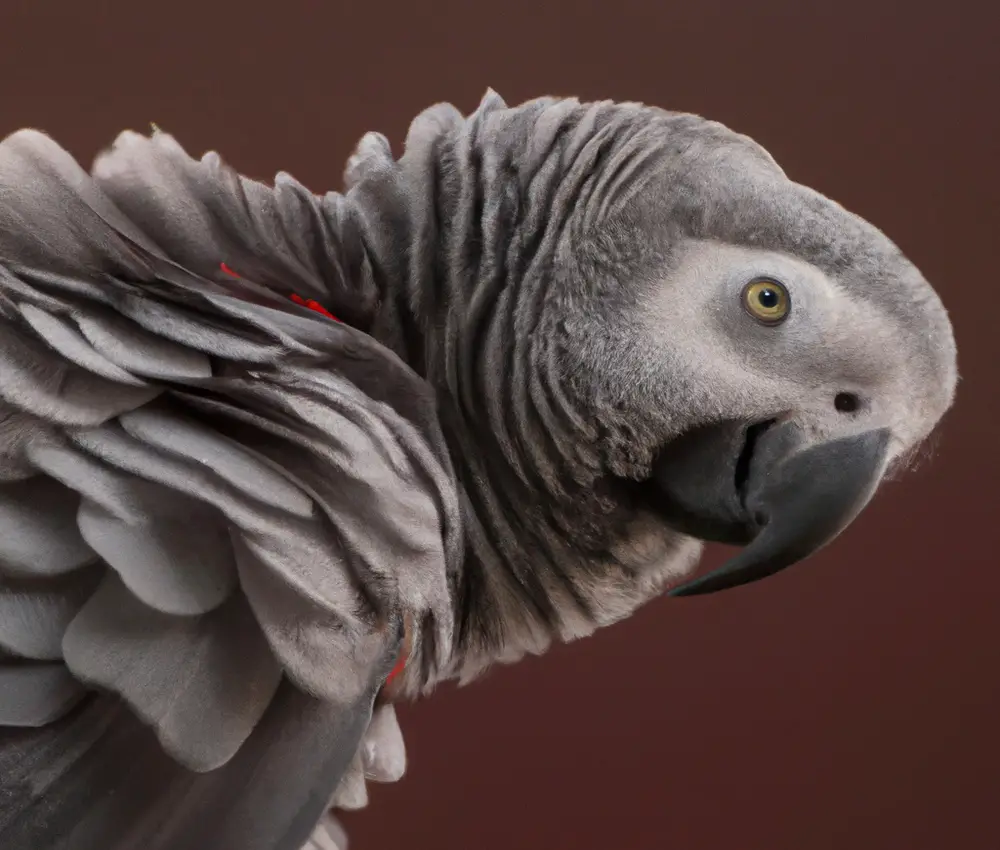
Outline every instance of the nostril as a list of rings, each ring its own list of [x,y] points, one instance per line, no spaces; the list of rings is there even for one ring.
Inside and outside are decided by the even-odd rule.
[[[853,413],[857,411],[861,408],[861,400],[855,393],[841,392],[836,395],[834,399],[834,405],[836,410],[843,413]]]

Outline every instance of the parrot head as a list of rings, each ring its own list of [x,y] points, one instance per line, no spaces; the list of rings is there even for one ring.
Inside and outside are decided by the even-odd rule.
[[[384,251],[382,268],[395,268],[399,284],[386,297],[374,330],[434,387],[463,498],[468,553],[459,586],[459,638],[492,634],[493,656],[542,650],[551,636],[574,637],[619,618],[666,589],[678,596],[720,590],[766,577],[816,552],[852,523],[890,471],[906,463],[951,406],[957,382],[956,347],[946,310],[922,274],[880,230],[828,198],[790,179],[762,146],[714,121],[637,104],[543,98],[511,109],[492,91],[470,117],[443,103],[413,121],[401,159],[393,161],[384,136],[366,135],[347,169],[354,200],[379,199],[382,212],[367,221],[369,247],[406,218],[408,252]],[[704,541],[744,547],[727,565],[688,583]],[[385,198],[393,192],[406,201],[406,216],[385,216]]]
[[[882,232],[834,202],[788,178],[760,146],[711,122],[701,122],[697,135],[678,143],[674,117],[650,118],[665,140],[646,168],[630,176],[631,192],[617,205],[608,202],[600,228],[621,235],[622,255],[634,257],[632,268],[613,277],[629,290],[630,304],[620,309],[600,340],[577,350],[596,381],[594,416],[609,408],[643,436],[633,476],[643,482],[644,502],[672,528],[702,540],[746,546],[722,568],[670,591],[674,596],[711,592],[761,579],[809,556],[837,536],[860,513],[890,469],[902,465],[935,427],[952,402],[957,382],[956,349],[951,326],[939,297],[918,270]],[[592,315],[607,315],[596,303]]]

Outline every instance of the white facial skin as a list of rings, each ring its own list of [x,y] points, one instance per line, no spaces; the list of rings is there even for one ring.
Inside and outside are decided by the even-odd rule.
[[[889,426],[893,435],[892,455],[899,455],[927,436],[952,400],[956,378],[953,371],[936,375],[936,380],[924,379],[928,368],[912,345],[914,330],[905,328],[868,299],[857,297],[813,265],[787,255],[711,241],[694,241],[686,243],[667,281],[650,293],[640,313],[645,331],[652,340],[670,334],[670,348],[665,355],[650,351],[649,386],[663,387],[654,376],[664,370],[698,377],[684,384],[686,410],[696,412],[686,425],[731,417],[750,422],[771,417],[797,420],[820,440]],[[771,326],[758,321],[743,308],[743,288],[757,277],[775,280],[786,288],[790,305],[785,319]],[[834,400],[838,393],[853,394],[861,401],[857,411],[837,411]]]

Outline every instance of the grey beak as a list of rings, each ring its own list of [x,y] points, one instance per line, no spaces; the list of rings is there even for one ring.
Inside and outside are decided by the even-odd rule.
[[[670,596],[687,596],[714,592],[758,580],[771,575],[807,557],[829,543],[851,523],[871,499],[885,471],[890,431],[881,429],[796,450],[796,444],[802,445],[796,426],[786,424],[773,427],[760,438],[752,460],[742,504],[748,517],[758,530],[752,540],[740,553],[718,569],[671,590]]]

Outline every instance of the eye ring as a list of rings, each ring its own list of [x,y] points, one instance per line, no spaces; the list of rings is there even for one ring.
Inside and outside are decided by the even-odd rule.
[[[741,301],[744,311],[757,321],[766,325],[776,325],[787,319],[791,309],[791,297],[786,287],[778,281],[771,278],[755,278],[744,286],[741,293]]]

